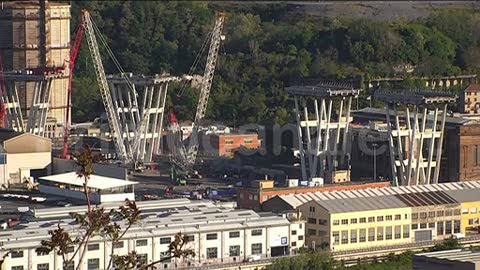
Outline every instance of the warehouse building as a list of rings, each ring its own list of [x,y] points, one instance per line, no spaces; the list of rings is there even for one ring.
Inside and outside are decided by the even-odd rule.
[[[281,212],[301,212],[303,217],[307,218],[306,231],[306,244],[311,247],[326,248],[337,251],[342,250],[360,249],[443,239],[459,233],[470,235],[479,234],[480,202],[480,182],[465,182],[463,183],[447,183],[418,186],[393,187],[373,189],[295,194],[275,197],[264,203],[263,208],[268,211]]]
[[[134,185],[138,183],[131,181],[91,174],[88,181],[87,186],[89,193],[89,197],[92,202],[96,204],[100,203],[109,202],[131,200],[135,200]],[[86,200],[84,190],[85,180],[81,177],[78,176],[76,172],[69,172],[60,174],[45,176],[38,179],[39,188],[40,192],[47,194],[63,197],[73,200]]]
[[[51,140],[43,137],[28,133],[24,133],[16,132],[10,129],[0,129],[0,187],[9,187],[13,185],[22,183],[31,177],[37,177],[48,173],[52,160],[51,149],[52,147]]]
[[[237,204],[239,208],[250,209],[261,211],[263,203],[276,196],[292,194],[303,194],[317,192],[324,192],[338,190],[352,190],[372,188],[381,188],[390,186],[390,182],[348,182],[337,184],[328,184],[316,186],[301,186],[277,187],[274,186],[274,182],[270,180],[261,180],[257,181],[252,181],[250,186],[242,187],[237,187]]]
[[[238,210],[222,207],[206,201],[164,200],[155,203],[161,205],[151,206],[152,202],[139,203],[139,207],[142,211],[142,219],[131,228],[122,240],[114,245],[115,254],[124,255],[131,251],[135,251],[149,263],[169,255],[168,248],[175,234],[180,232],[186,235],[191,242],[187,243],[187,248],[193,250],[197,256],[187,259],[173,259],[157,265],[159,269],[168,269],[191,266],[204,267],[208,265],[243,261],[248,260],[253,256],[263,258],[287,255],[295,252],[304,245],[304,222],[300,219],[290,219],[269,213],[256,213],[251,210]],[[73,234],[78,226],[71,223],[71,219],[67,218],[55,219],[55,209],[49,209],[48,218],[38,218],[21,225],[25,228],[5,231],[0,234],[0,256],[10,252],[5,261],[5,269],[51,269],[62,269],[61,257],[53,253],[44,255],[35,253],[35,248],[39,246],[41,241],[48,238],[48,230],[52,230],[60,223],[62,227]],[[85,259],[80,269],[106,269],[108,262],[108,255],[111,250],[111,242],[96,236],[88,245]],[[58,213],[59,217],[64,217],[66,209],[59,208]],[[78,257],[74,260],[78,264]]]

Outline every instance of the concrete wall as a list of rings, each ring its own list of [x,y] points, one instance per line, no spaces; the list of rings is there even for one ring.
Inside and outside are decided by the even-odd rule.
[[[268,257],[271,247],[278,246],[277,239],[284,237],[289,238],[286,246],[289,250],[290,240],[291,228],[295,228],[297,236],[304,235],[300,228],[300,224],[294,224],[298,227],[290,227],[293,224],[274,225],[256,228],[262,230],[262,234],[257,236],[252,236],[251,231],[255,228],[243,228],[239,223],[239,229],[235,230],[223,230],[219,227],[208,227],[208,232],[200,225],[196,231],[182,232],[189,236],[194,236],[193,242],[188,243],[187,248],[193,249],[197,255],[193,258],[175,262],[174,258],[171,262],[165,262],[156,266],[160,269],[174,269],[177,263],[179,267],[187,266],[187,262],[191,262],[193,266],[206,266],[209,264],[216,264],[243,261],[251,255],[251,244],[262,244],[262,257]],[[176,229],[169,229],[169,227],[161,229],[154,229],[149,232],[142,235],[129,236],[122,239],[123,247],[114,249],[115,254],[122,255],[134,250],[139,254],[146,254],[149,262],[160,260],[160,253],[168,251],[168,243],[161,244],[159,239],[166,238],[173,239]],[[45,256],[38,256],[35,252],[35,248],[41,243],[39,242],[24,242],[14,248],[19,251],[23,251],[24,256],[21,258],[12,258],[7,255],[4,265],[5,269],[11,269],[12,266],[22,266],[26,269],[37,269],[37,264],[44,263],[49,263],[50,269],[61,270],[61,257],[53,253]],[[86,252],[85,260],[80,269],[87,270],[88,259],[99,259],[99,265],[100,269],[105,269],[108,263],[108,259],[111,251],[111,243],[97,238],[91,241],[90,244],[99,244],[98,250],[90,250]],[[217,259],[206,259],[206,251],[208,247],[212,247],[217,248]],[[229,248],[234,245],[240,245],[240,256],[236,257],[230,257]],[[217,233],[217,239],[213,240],[206,240],[206,234]],[[147,240],[147,246],[137,246],[135,241],[143,239]],[[234,238],[229,237],[229,232],[240,232],[240,237]],[[75,260],[78,264],[78,256]]]
[[[51,186],[39,185],[39,190],[43,193],[55,195],[68,198],[72,198],[81,200],[85,200],[85,196],[83,192],[78,191],[74,191],[66,189],[63,189]],[[134,193],[109,194],[103,195],[99,195],[95,193],[90,193],[91,202],[95,203],[116,202],[126,201],[124,199],[135,200]]]
[[[107,177],[116,178],[124,180],[127,180],[127,170],[121,167],[101,164],[94,164],[94,174]],[[76,170],[76,166],[74,160],[68,160],[60,158],[53,158],[53,164],[52,168],[53,170],[53,174],[59,174],[67,172],[71,172]]]
[[[51,164],[51,152],[41,152],[37,153],[27,153],[11,154],[7,154],[6,176],[10,184],[22,182],[23,177],[30,177],[30,170],[35,169],[43,169],[49,167]],[[14,178],[14,174],[19,174]]]

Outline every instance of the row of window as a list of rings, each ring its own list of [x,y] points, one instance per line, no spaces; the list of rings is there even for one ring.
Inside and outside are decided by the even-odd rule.
[[[243,143],[248,144],[253,143],[253,140],[251,139],[245,139],[244,138]],[[232,140],[225,140],[225,144],[232,144],[235,142]]]
[[[36,270],[49,270],[49,263],[40,263],[42,264],[37,264]],[[13,266],[12,265],[11,270],[24,270],[24,266]]]
[[[397,214],[396,215],[377,216],[377,217],[373,216],[368,218],[364,217],[357,219],[358,218],[345,219],[337,220],[333,220],[333,225],[340,225],[340,224],[344,225],[362,223],[367,223],[368,219],[368,223],[372,223],[376,220],[377,222],[381,222],[385,220],[388,221],[397,220],[401,220],[402,216],[403,215]],[[319,219],[319,224],[323,225],[327,225],[325,224],[320,223],[322,221],[326,223],[326,220],[320,220]],[[408,219],[408,214],[404,214],[404,219]]]
[[[263,232],[262,229],[253,229],[255,230],[251,230],[251,236],[261,236]],[[240,231],[232,231],[234,232],[229,232],[229,238],[239,238],[240,236]],[[213,233],[211,234],[207,234],[206,239],[209,240],[214,240],[218,239],[218,235],[217,233]]]
[[[450,209],[446,210],[432,211],[428,212],[412,213],[412,219],[415,220],[421,218],[419,219],[433,218],[437,217],[450,216],[454,215],[457,216],[461,214],[461,210],[459,209]]]
[[[352,244],[357,243],[388,240],[397,239],[395,240],[410,238],[410,225],[398,225],[396,226],[392,226],[363,229],[355,229],[351,230],[333,231],[332,234],[333,242],[332,240],[333,245],[346,244]]]
[[[477,212],[477,208],[465,208],[467,209],[462,209],[461,212],[463,214],[476,214]]]
[[[87,269],[90,270],[100,270],[100,259],[98,258],[92,258],[87,260]],[[171,256],[169,251],[165,251],[160,253],[160,257],[162,261],[167,263],[171,261]],[[139,258],[139,262],[143,264],[148,262],[148,254],[138,254]],[[43,263],[41,264],[37,264],[37,270],[49,270],[49,263]],[[24,266],[13,266],[12,265],[11,270],[24,270]],[[66,267],[65,270],[73,270],[75,267],[75,263],[73,260],[72,264]],[[90,244],[89,247],[90,249]]]
[[[218,248],[216,247],[211,247],[206,249],[206,253],[207,259],[213,259],[218,258]],[[232,257],[240,256],[240,245],[231,245],[233,246],[229,246],[229,256]],[[260,243],[253,243],[255,244],[251,244],[251,254],[253,255],[262,254],[262,244]]]
[[[24,257],[24,250],[15,250],[10,253],[10,258],[20,258]],[[87,250],[91,251],[100,250],[100,243],[92,243],[87,246]],[[144,246],[148,245],[148,239],[139,239],[134,242],[137,247]],[[263,233],[262,229],[255,229],[251,231],[251,236],[261,236]],[[171,244],[171,237],[164,237],[160,239],[160,244]],[[213,233],[211,234],[207,234],[206,239],[209,240],[214,240],[218,239],[218,233]],[[240,238],[240,231],[229,232],[229,238]],[[124,241],[120,241],[113,244],[113,247],[117,249],[124,247]],[[192,235],[187,236],[187,241],[191,242],[194,241],[194,236]],[[68,252],[71,253],[75,250],[73,246],[68,248]],[[47,254],[37,253],[37,256],[49,255]]]
[[[92,258],[87,260],[87,270],[100,270],[100,259],[96,258]],[[207,259],[211,259],[218,258],[218,247],[211,247],[206,249],[206,253]],[[240,249],[240,245],[233,245],[229,247],[229,257],[235,257],[240,256],[241,252]],[[251,245],[251,254],[253,255],[262,254],[262,243],[255,243]],[[169,251],[159,253],[161,259],[165,262],[170,262],[171,260]],[[37,264],[37,270],[49,270],[49,264],[47,263]],[[148,260],[148,254],[139,254],[140,260],[141,262],[146,263]],[[88,250],[98,250],[100,244],[88,244]],[[12,266],[10,270],[24,270],[24,266]],[[19,252],[12,252],[19,255],[21,253],[23,258],[23,251]],[[71,269],[74,268],[74,264],[67,268]],[[145,242],[139,242],[142,244]],[[144,241],[142,240],[136,240],[139,241]]]

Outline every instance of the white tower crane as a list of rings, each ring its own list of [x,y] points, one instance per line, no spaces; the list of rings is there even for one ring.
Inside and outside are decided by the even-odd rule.
[[[124,164],[132,164],[132,154],[129,149],[127,150],[123,141],[122,134],[119,121],[113,104],[111,95],[105,73],[94,30],[94,25],[88,12],[89,11],[84,11],[85,21],[85,31],[88,45],[91,55],[100,91],[104,105],[110,129],[111,134],[118,152],[118,158],[123,161]]]
[[[211,40],[202,82],[200,89],[199,99],[192,132],[184,166],[186,170],[191,170],[196,160],[199,145],[198,134],[198,128],[205,115],[211,88],[216,65],[220,46],[222,39],[222,31],[226,14],[222,12],[218,13],[212,33]]]

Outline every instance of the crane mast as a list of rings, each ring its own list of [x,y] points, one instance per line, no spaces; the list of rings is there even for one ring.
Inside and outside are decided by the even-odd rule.
[[[64,130],[64,134],[63,157],[68,159],[68,144],[70,116],[71,99],[72,89],[72,81],[74,69],[75,61],[77,57],[85,29],[85,17],[87,16],[82,16],[81,22],[77,28],[76,34],[73,46],[72,46],[68,63],[69,63],[69,79],[68,83],[67,102],[66,114]]]
[[[198,136],[198,128],[205,115],[207,107],[214,74],[221,42],[222,38],[222,31],[226,14],[222,12],[217,14],[217,16],[212,34],[211,41],[208,54],[202,82],[200,92],[192,133],[190,139],[189,148],[187,154],[185,166],[189,169],[191,169],[195,163],[198,152],[199,143]]]
[[[127,152],[123,139],[119,121],[115,112],[114,106],[106,77],[97,42],[94,31],[94,26],[88,11],[84,11],[85,23],[85,31],[88,45],[91,55],[100,91],[104,105],[110,129],[120,160],[122,160],[124,164],[130,164],[132,161],[132,154]]]

